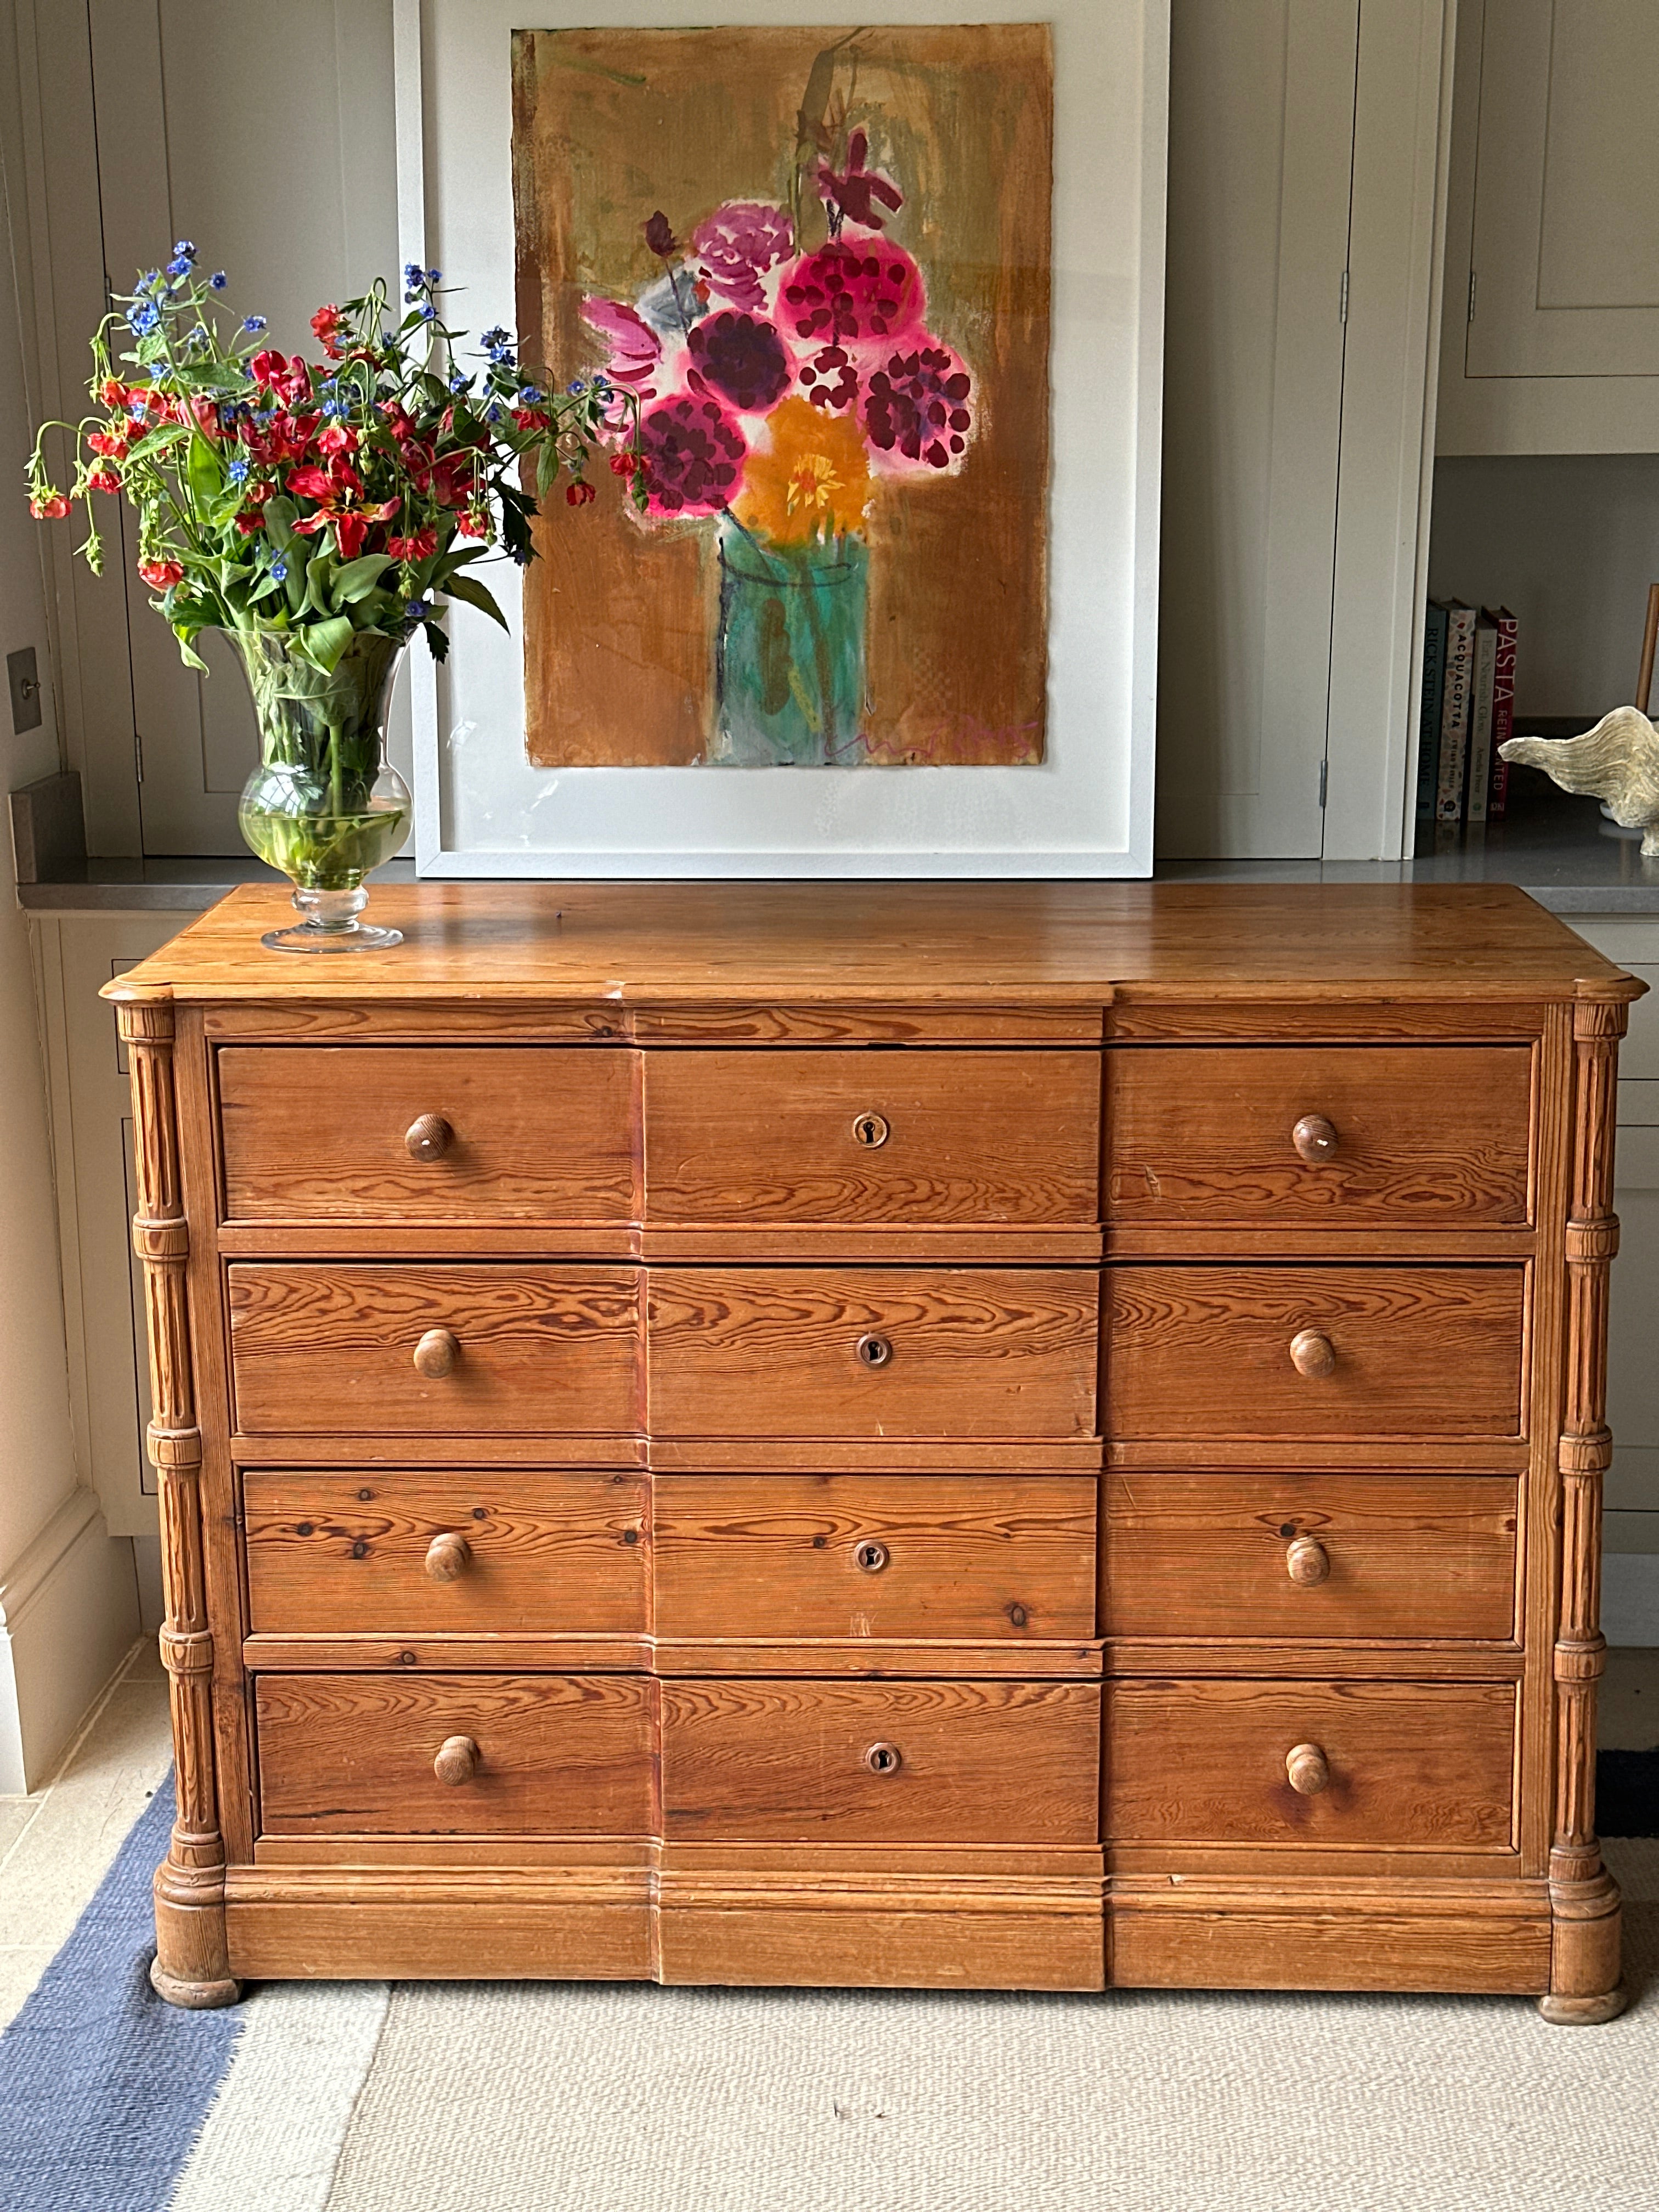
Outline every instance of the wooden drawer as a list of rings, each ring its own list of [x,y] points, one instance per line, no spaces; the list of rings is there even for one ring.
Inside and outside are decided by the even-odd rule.
[[[652,1052],[645,1062],[646,1218],[683,1224],[735,1223],[755,1226],[828,1222],[879,1224],[1074,1224],[1095,1222],[1098,1214],[1100,1054],[1092,1052],[921,1051],[779,1051]]]
[[[1509,1850],[1511,1847],[1517,1687],[1511,1683],[1127,1680],[1109,1684],[1106,1696],[1107,1831],[1113,1842],[1239,1844],[1368,1845],[1430,1850]],[[1322,1756],[1327,1784],[1312,1795],[1292,1786],[1287,1760],[1304,1747]],[[1300,1766],[1304,1782],[1319,1778]]]
[[[1108,1195],[1114,1224],[1352,1228],[1363,1225],[1448,1229],[1524,1225],[1529,1219],[1530,1047],[1118,1048],[1109,1055]],[[1307,1127],[1307,1116],[1330,1124],[1329,1131]]]
[[[269,1634],[642,1632],[647,1626],[646,1484],[633,1474],[501,1470],[475,1474],[376,1469],[360,1472],[248,1470],[243,1481],[250,1632]]]
[[[635,1215],[633,1103],[635,1054],[601,1048],[349,1047],[225,1047],[216,1056],[223,1144],[226,1218],[252,1222],[617,1223]]]
[[[770,1842],[1094,1844],[1097,1835],[1100,1688],[1091,1684],[980,1681],[837,1684],[775,1680],[667,1681],[662,1685],[662,1818],[668,1838]]]
[[[491,1431],[613,1433],[636,1428],[640,1399],[639,1271],[623,1267],[245,1264],[228,1268],[233,1372],[237,1425],[244,1434],[354,1433],[397,1435]],[[413,1364],[422,1339],[446,1331],[456,1345],[447,1373],[425,1374]]]
[[[1520,1434],[1525,1269],[1516,1267],[1158,1266],[1118,1263],[1107,1270],[1110,1434],[1118,1438],[1233,1437],[1352,1439],[1474,1436],[1513,1437]]]
[[[648,1682],[628,1676],[400,1674],[263,1675],[256,1685],[256,1710],[262,1831],[265,1835],[640,1835],[650,1829],[651,1692]],[[459,1736],[477,1747],[472,1776],[453,1785],[438,1779],[434,1763],[441,1746]]]
[[[1093,1433],[1098,1277],[1086,1269],[782,1268],[650,1270],[647,1297],[652,1430],[660,1436],[848,1437],[1066,1437]]]
[[[1503,1477],[1135,1473],[1106,1477],[1102,1558],[1103,1631],[1109,1637],[1161,1639],[1218,1637],[1376,1640],[1430,1638],[1508,1640],[1516,1630],[1516,1482]]]
[[[1091,1639],[1095,1617],[1095,1484],[1092,1479],[900,1476],[657,1476],[654,1513],[656,1632],[665,1638]]]

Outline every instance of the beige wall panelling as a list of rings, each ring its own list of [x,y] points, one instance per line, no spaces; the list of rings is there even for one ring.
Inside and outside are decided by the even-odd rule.
[[[1659,447],[1659,205],[1644,156],[1659,97],[1659,11],[1651,0],[1464,0],[1460,13],[1438,440],[1443,454],[1646,452]]]
[[[110,1006],[97,999],[99,987],[171,939],[192,918],[188,913],[41,915],[35,919],[51,1101],[71,1400],[79,1462],[96,1489],[112,1534],[145,1538],[155,1531],[155,1476],[145,1455],[143,1433],[149,1414],[142,1287],[131,1243],[132,1152],[129,1079]]]

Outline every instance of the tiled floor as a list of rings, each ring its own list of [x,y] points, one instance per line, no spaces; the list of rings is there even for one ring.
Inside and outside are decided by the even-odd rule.
[[[152,1639],[140,1643],[86,1723],[51,1783],[29,1796],[0,1796],[0,2029],[13,2017],[94,1890],[126,1833],[167,1772],[170,1759],[167,1685]],[[1659,1650],[1610,1651],[1601,1698],[1601,1741],[1608,1747],[1645,1749],[1659,1746]],[[1628,1895],[1659,1895],[1659,1842],[1614,1844],[1607,1855]]]

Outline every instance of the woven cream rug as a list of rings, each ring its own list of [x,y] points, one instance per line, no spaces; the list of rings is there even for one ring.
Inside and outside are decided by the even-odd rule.
[[[174,2201],[179,2212],[1659,2212],[1659,1842],[1608,1845],[1627,1893],[1632,2012],[1603,2028],[1553,2029],[1524,2001],[1146,1993],[1076,1997],[666,1990],[638,1985],[411,1985],[383,1991],[268,1989],[250,1999],[246,2033]]]

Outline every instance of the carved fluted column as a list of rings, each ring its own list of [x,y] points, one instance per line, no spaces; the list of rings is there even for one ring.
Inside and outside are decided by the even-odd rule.
[[[1563,1425],[1559,1448],[1561,1552],[1560,1592],[1553,1666],[1556,1701],[1556,1813],[1549,1891],[1554,1917],[1550,1993],[1540,2003],[1546,2018],[1561,2024],[1602,2022],[1620,2012],[1620,1892],[1601,1860],[1595,1828],[1596,1698],[1606,1653],[1600,1618],[1602,1486],[1611,1459],[1611,1437],[1605,1420],[1609,1273],[1618,1246],[1618,1223],[1612,1206],[1617,1044],[1627,1024],[1624,1003],[1587,1000],[1574,1005],[1573,1146],[1570,1213],[1565,1232],[1565,1375]]]
[[[208,1623],[200,1481],[203,1444],[195,1412],[186,1283],[189,1239],[182,1195],[173,1061],[174,1010],[167,1000],[132,1000],[117,1007],[120,1033],[127,1046],[133,1099],[137,1206],[132,1232],[135,1250],[143,1263],[152,1401],[147,1449],[158,1476],[165,1618],[159,1644],[170,1683],[176,1779],[176,1816],[168,1851],[155,1878],[157,1951],[150,1980],[164,1999],[201,2009],[234,2002],[241,1991],[228,1969],[224,1914],[225,1856],[218,1821],[211,1705],[212,1645]]]

